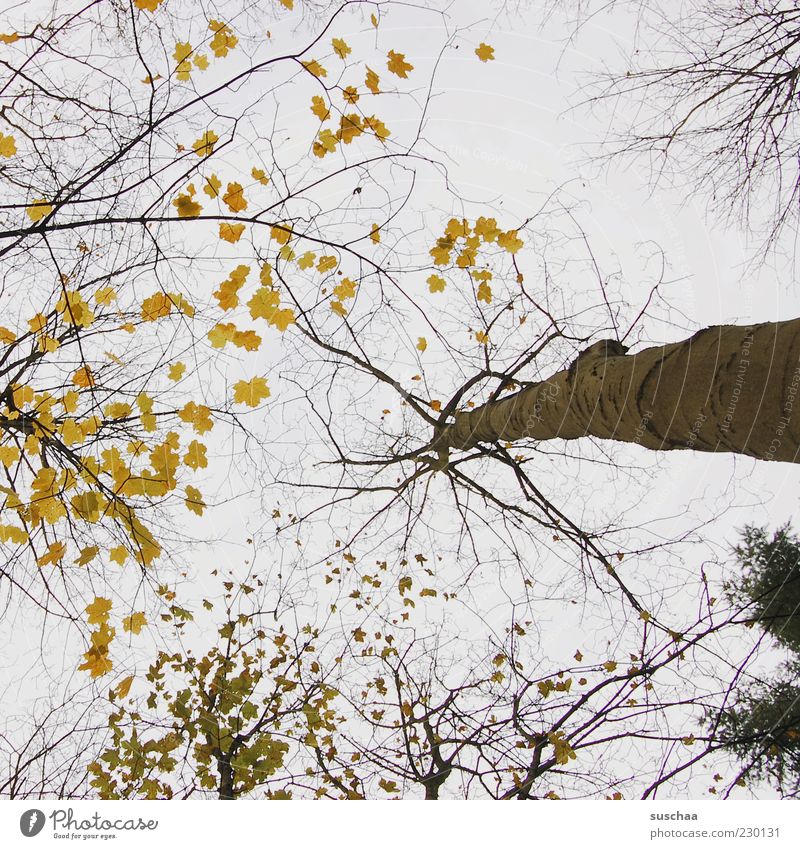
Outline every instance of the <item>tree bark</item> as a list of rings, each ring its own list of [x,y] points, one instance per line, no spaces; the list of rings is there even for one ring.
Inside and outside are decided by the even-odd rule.
[[[455,415],[454,421],[439,430],[432,445],[444,457],[451,450],[467,450],[481,443],[580,438],[586,436],[637,444],[652,450],[690,449],[707,452],[730,452],[768,460],[800,462],[800,319],[745,326],[723,325],[705,328],[686,340],[627,354],[625,348],[613,340],[596,343],[581,354],[570,367],[513,395]]]

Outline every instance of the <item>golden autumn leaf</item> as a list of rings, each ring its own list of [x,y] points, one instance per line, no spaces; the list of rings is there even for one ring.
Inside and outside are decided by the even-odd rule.
[[[376,72],[367,66],[366,70],[365,85],[373,94],[379,94],[379,77]]]
[[[73,561],[76,565],[81,566],[87,565],[89,563],[96,557],[99,552],[99,548],[96,546],[88,546],[81,549],[77,558]]]
[[[53,206],[44,199],[39,198],[34,200],[26,209],[26,213],[32,222],[36,223],[53,212]]]
[[[293,10],[294,2],[294,0],[279,0],[279,1],[285,8],[289,10]]]
[[[408,72],[414,69],[414,66],[405,61],[405,54],[390,50],[387,55],[387,67],[390,72],[402,78],[407,78]]]
[[[214,147],[219,138],[216,133],[208,129],[204,134],[193,143],[192,146],[198,157],[208,157],[213,153]]]
[[[128,694],[131,688],[135,676],[131,675],[121,681],[110,693],[110,697],[118,699],[124,699]]]
[[[202,517],[206,505],[199,490],[190,485],[185,488],[186,496],[185,505],[190,511]]]
[[[219,238],[230,243],[235,243],[239,241],[244,232],[245,228],[245,224],[230,224],[226,222],[221,222],[219,225]]]
[[[263,169],[253,167],[251,170],[251,175],[256,181],[265,186],[269,184],[269,178]]]
[[[264,400],[272,395],[264,377],[255,377],[249,381],[240,380],[234,386],[234,403],[246,404],[247,406],[255,408]]]
[[[355,104],[359,99],[359,95],[357,89],[353,86],[346,86],[342,91],[342,95],[345,101],[349,104]]]
[[[138,635],[147,622],[144,612],[136,612],[131,615],[123,618],[122,622],[124,631]]]
[[[134,5],[139,9],[145,11],[154,12],[161,4],[164,0],[134,0]]]
[[[87,365],[85,365],[74,372],[70,381],[75,385],[83,388],[87,388],[93,386],[95,382],[91,368]]]
[[[0,43],[9,44],[15,43],[16,41],[20,39],[20,35],[17,33],[11,33],[9,34],[0,34]]]
[[[192,195],[185,193],[180,193],[172,203],[177,210],[179,218],[191,218],[198,217],[202,211],[202,206],[193,199]]]
[[[109,613],[112,607],[112,603],[110,599],[99,597],[95,597],[94,601],[85,607],[85,611],[88,615],[87,620],[88,624],[103,624],[107,622]]]
[[[37,558],[37,565],[41,567],[51,564],[54,565],[62,560],[66,553],[66,544],[62,542],[54,542],[49,545],[47,551],[42,555]]]
[[[212,199],[216,198],[219,194],[222,184],[219,178],[214,174],[212,174],[205,179],[205,183],[203,187],[203,192],[207,194]]]
[[[200,468],[205,468],[209,465],[206,455],[206,446],[194,439],[187,447],[187,451],[184,456],[183,460],[184,464],[195,471]]]
[[[484,63],[494,59],[494,48],[486,43],[481,42],[479,46],[474,51],[476,56]]]
[[[17,153],[16,143],[14,137],[0,133],[0,156],[7,158],[9,158]]]
[[[113,562],[123,566],[128,556],[128,552],[125,546],[120,545],[112,548],[109,552],[109,559]]]
[[[345,59],[352,51],[351,49],[343,39],[339,38],[332,38],[332,45],[335,52],[341,59]]]
[[[223,201],[233,213],[244,211],[248,205],[247,201],[244,197],[244,191],[242,185],[236,182],[227,184],[226,192],[222,197]]]
[[[321,96],[317,95],[312,97],[312,104],[310,108],[311,112],[321,120],[319,121],[324,121],[330,116],[330,110]]]
[[[323,78],[327,76],[327,70],[316,60],[311,60],[309,61],[301,61],[301,63],[306,70],[317,78]]]
[[[16,334],[12,331],[4,327],[0,326],[0,343],[7,344],[14,342],[17,338]]]
[[[446,281],[441,276],[433,274],[428,277],[427,282],[430,292],[433,293],[444,291],[446,285]]]
[[[173,363],[168,370],[168,376],[170,380],[178,382],[182,378],[186,370],[186,365],[182,362]]]

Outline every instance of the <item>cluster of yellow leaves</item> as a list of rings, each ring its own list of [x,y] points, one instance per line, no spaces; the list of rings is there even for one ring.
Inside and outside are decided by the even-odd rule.
[[[321,129],[312,147],[312,152],[318,157],[322,158],[329,153],[334,152],[339,142],[349,145],[356,138],[367,132],[373,134],[382,144],[392,134],[382,121],[375,116],[362,116],[356,113],[341,114],[339,128],[335,133],[329,128]],[[312,110],[317,114],[321,114],[315,111],[315,105],[312,103]]]
[[[186,42],[178,42],[173,53],[173,57],[176,61],[176,76],[179,81],[188,81],[191,77],[192,66],[204,72],[208,67],[208,59],[204,54],[196,52],[190,43]]]
[[[242,331],[237,328],[235,324],[231,323],[218,323],[206,334],[213,348],[223,349],[229,341],[237,347],[250,351],[257,350],[261,344],[261,337],[252,330]]]
[[[356,293],[356,283],[348,277],[343,277],[333,290],[333,295],[338,299],[331,303],[331,310],[343,317],[348,313],[344,305],[345,301],[354,298]]]
[[[195,312],[194,308],[183,295],[177,293],[158,291],[143,301],[141,307],[141,316],[143,320],[149,322],[170,315],[173,309],[190,318],[194,316]]]
[[[250,267],[245,265],[238,265],[229,275],[228,277],[213,294],[217,300],[221,309],[228,311],[238,306],[239,302],[238,292],[244,284],[250,271]]]
[[[210,43],[210,47],[216,57],[225,57],[231,49],[235,48],[238,42],[238,38],[233,33],[231,27],[223,22],[212,19],[209,22],[208,29],[215,34]]]
[[[254,293],[247,304],[252,320],[260,318],[264,319],[272,326],[283,332],[296,321],[294,311],[290,308],[281,308],[280,303],[280,292],[272,286],[271,275],[271,267],[265,262],[260,274],[261,285]]]
[[[194,218],[199,216],[202,211],[202,207],[194,198],[196,190],[193,184],[189,184],[185,192],[178,195],[176,199],[172,202],[177,211],[179,218]]]

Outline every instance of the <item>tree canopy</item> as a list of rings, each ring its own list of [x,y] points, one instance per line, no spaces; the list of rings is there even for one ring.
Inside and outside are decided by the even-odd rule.
[[[637,247],[634,280],[591,240],[586,207],[564,186],[509,204],[492,187],[492,160],[474,147],[484,186],[460,186],[450,171],[465,148],[440,149],[435,123],[490,122],[506,114],[472,116],[457,81],[478,81],[502,60],[490,23],[475,24],[443,3],[414,7],[392,2],[93,0],[13,9],[0,37],[0,262],[0,545],[7,639],[21,658],[8,666],[25,710],[8,715],[0,744],[7,767],[0,793],[13,798],[610,798],[750,792],[731,752],[731,728],[717,721],[751,658],[745,600],[722,593],[724,565],[708,566],[687,542],[698,539],[705,512],[664,531],[664,517],[647,515],[663,450],[796,462],[799,447],[793,422],[795,319],[705,328],[675,320],[669,265],[652,243]],[[614,382],[623,370],[662,386],[659,398]],[[519,427],[507,409],[532,398]],[[615,385],[625,420],[608,401]],[[752,382],[769,386],[758,404]],[[748,377],[735,357],[751,357]]]

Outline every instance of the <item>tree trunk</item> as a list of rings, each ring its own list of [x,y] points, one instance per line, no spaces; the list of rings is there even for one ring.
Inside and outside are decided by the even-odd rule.
[[[797,462],[800,451],[800,400],[794,410],[800,385],[800,318],[786,321],[746,326],[723,325],[706,328],[684,341],[650,348],[626,356],[624,347],[613,340],[592,345],[566,370],[510,396],[455,415],[454,421],[440,430],[433,444],[443,458],[451,450],[466,450],[482,442],[513,442],[517,440],[577,439],[587,435],[637,444],[652,450],[690,449],[709,452],[730,452],[768,460]]]

